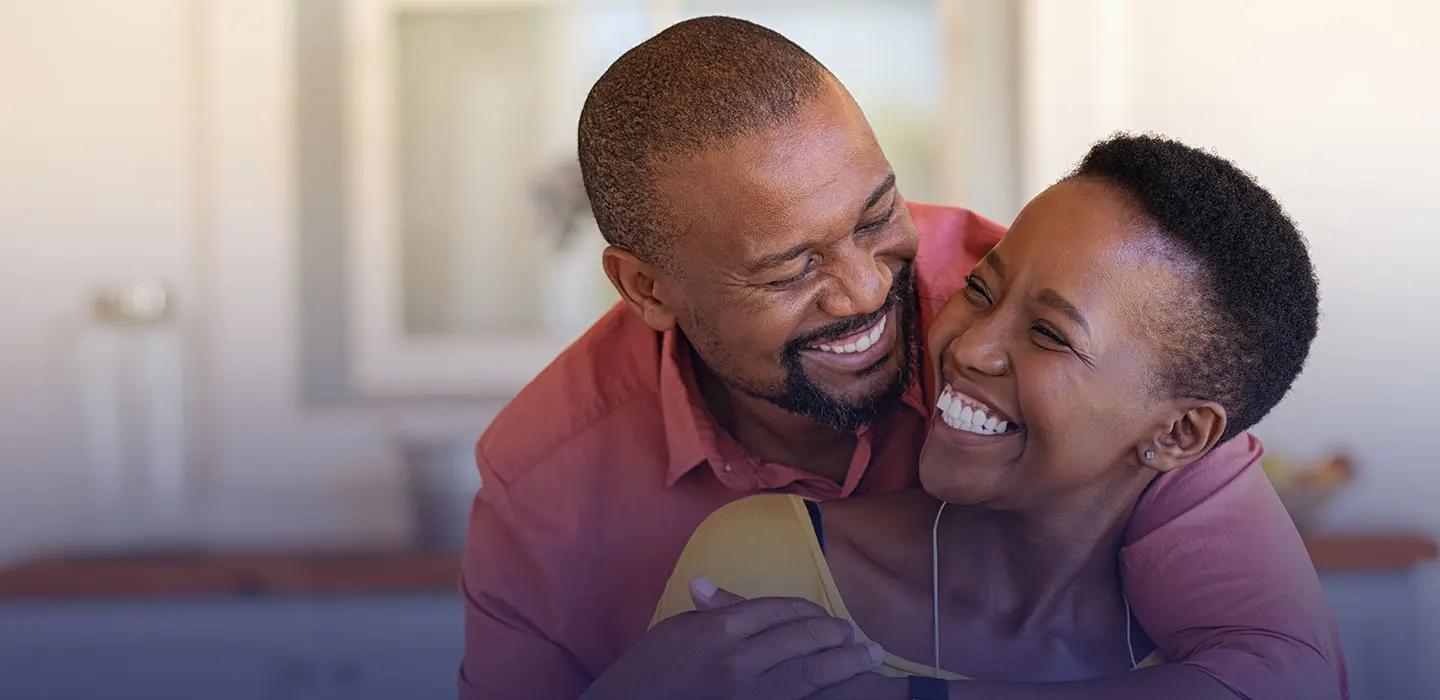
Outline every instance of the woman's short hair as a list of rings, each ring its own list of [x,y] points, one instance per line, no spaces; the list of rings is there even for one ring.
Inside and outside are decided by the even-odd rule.
[[[1318,329],[1319,307],[1318,283],[1304,237],[1276,199],[1245,172],[1223,157],[1159,136],[1120,133],[1096,144],[1068,177],[1098,180],[1123,191],[1161,239],[1161,248],[1189,258],[1187,267],[1195,268],[1196,298],[1171,300],[1161,318],[1149,320],[1168,359],[1159,389],[1172,395],[1216,401],[1226,409],[1228,422],[1222,441],[1252,427],[1284,397],[1302,371]]]

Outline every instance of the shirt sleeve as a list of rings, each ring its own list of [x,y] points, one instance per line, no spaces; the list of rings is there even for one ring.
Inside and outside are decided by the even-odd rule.
[[[1170,661],[1191,665],[1214,677],[1241,698],[1267,700],[1349,698],[1348,682],[1334,618],[1304,543],[1259,464],[1263,449],[1254,437],[1244,432],[1193,464],[1159,478],[1141,499],[1128,529],[1120,563],[1123,583],[1136,618]]]
[[[548,637],[543,629],[547,606],[543,591],[547,589],[534,553],[523,544],[523,524],[518,522],[504,485],[477,449],[477,459],[483,483],[473,505],[463,560],[461,587],[464,609],[465,650],[459,673],[459,700],[571,700],[581,695],[593,680],[567,648]]]

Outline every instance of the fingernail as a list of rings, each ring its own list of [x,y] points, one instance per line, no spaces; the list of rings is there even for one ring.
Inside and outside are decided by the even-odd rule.
[[[885,653],[883,649],[878,643],[872,642],[867,642],[866,646],[869,654],[873,662],[879,664],[883,662],[885,658]]]
[[[852,619],[851,623],[855,636],[855,640],[858,641],[865,639],[865,636],[863,632]]]
[[[716,585],[703,577],[697,577],[693,583],[694,588],[699,595],[704,599],[709,600],[714,596],[718,589]]]

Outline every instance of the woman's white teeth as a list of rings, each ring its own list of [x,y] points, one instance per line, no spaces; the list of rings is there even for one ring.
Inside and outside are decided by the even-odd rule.
[[[1010,427],[1009,421],[1001,420],[993,413],[987,414],[986,407],[977,400],[955,391],[947,386],[942,392],[936,405],[944,421],[953,428],[983,435],[993,435],[1007,432]]]
[[[854,342],[843,345],[832,345],[820,344],[815,347],[821,351],[842,354],[860,352],[867,350],[876,344],[885,331],[887,321],[887,317],[882,317],[880,321],[873,327],[871,331]]]

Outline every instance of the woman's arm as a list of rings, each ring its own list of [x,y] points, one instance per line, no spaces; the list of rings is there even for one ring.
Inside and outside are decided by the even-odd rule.
[[[1122,581],[1136,618],[1168,659],[1179,663],[1164,670],[1181,682],[1187,676],[1201,675],[1230,689],[1234,697],[1285,700],[1332,700],[1349,697],[1345,665],[1333,616],[1302,539],[1258,463],[1263,450],[1256,439],[1244,432],[1194,464],[1159,478],[1137,505],[1120,558]]]
[[[971,681],[952,681],[948,683],[948,700],[1234,700],[1241,698],[1256,700],[1235,693],[1200,669],[1183,664],[1160,664],[1131,672],[1085,681],[1047,683],[1022,683]],[[868,673],[811,696],[813,700],[910,700],[908,679]]]
[[[949,700],[1144,700],[1235,700],[1241,697],[1205,672],[1184,664],[1162,664],[1127,673],[1083,681],[1056,683],[999,683],[975,681],[954,681],[949,684]]]

